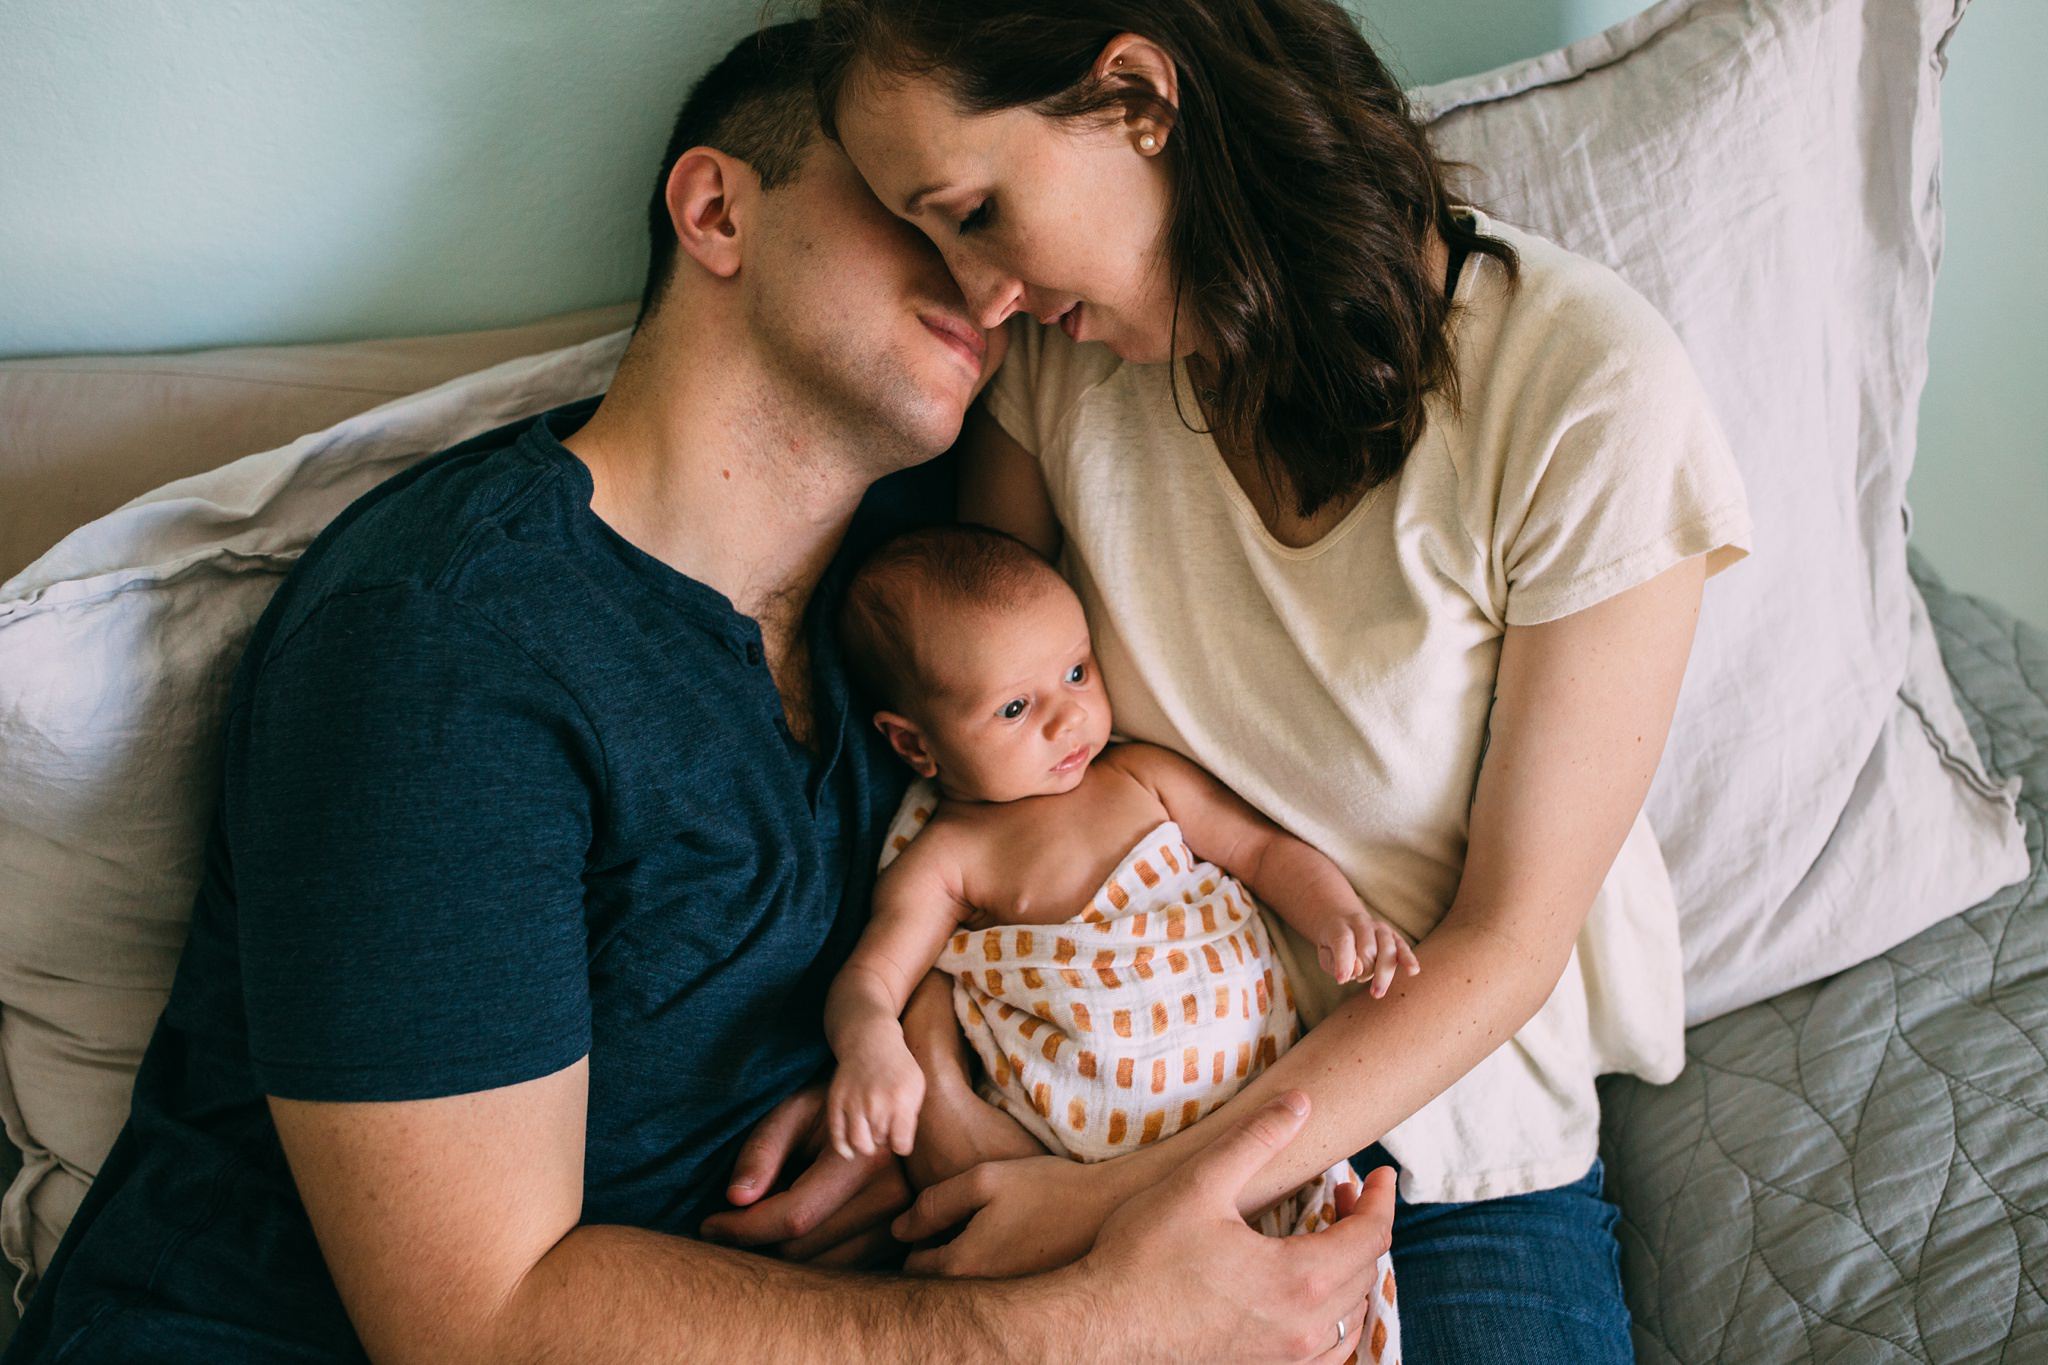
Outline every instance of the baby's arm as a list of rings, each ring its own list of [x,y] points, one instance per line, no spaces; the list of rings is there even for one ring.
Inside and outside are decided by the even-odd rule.
[[[1383,996],[1398,969],[1414,975],[1420,967],[1406,941],[1368,911],[1340,869],[1327,856],[1277,826],[1205,770],[1170,750],[1143,744],[1126,744],[1113,751],[1120,768],[1154,792],[1195,853],[1244,882],[1258,899],[1317,946],[1322,965],[1339,983],[1371,977],[1372,995]]]
[[[838,1063],[827,1097],[828,1129],[835,1149],[844,1157],[886,1148],[906,1156],[912,1149],[926,1082],[904,1038],[899,1019],[912,992],[938,957],[946,940],[972,912],[958,899],[942,840],[927,831],[882,873],[875,888],[871,920],[828,991],[824,1013],[824,1031]]]

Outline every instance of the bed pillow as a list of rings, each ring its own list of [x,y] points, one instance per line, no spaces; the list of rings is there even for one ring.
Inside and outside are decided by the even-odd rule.
[[[281,579],[311,539],[354,498],[421,457],[497,426],[603,390],[625,344],[620,333],[497,366],[385,405],[283,446],[162,487],[77,530],[0,589],[0,1071],[0,1119],[25,1164],[0,1201],[0,1250],[26,1273],[16,1295],[23,1301],[126,1118],[134,1071],[167,995],[199,879],[202,842],[217,792],[221,709],[245,640]]]
[[[1595,37],[1531,61],[1414,92],[1440,152],[1471,167],[1460,188],[1478,204],[1612,267],[1660,309],[1686,344],[1741,464],[1755,526],[1751,560],[1709,584],[1690,668],[1648,809],[1665,851],[1681,913],[1690,1023],[1707,1019],[1870,958],[2025,875],[2028,862],[2012,784],[1988,775],[1957,708],[1917,590],[1906,573],[1906,502],[1941,234],[1938,100],[1945,45],[1967,0],[1669,0]]]

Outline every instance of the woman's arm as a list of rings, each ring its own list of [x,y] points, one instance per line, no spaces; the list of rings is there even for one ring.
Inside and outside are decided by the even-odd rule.
[[[979,402],[969,409],[956,450],[961,463],[958,515],[961,521],[993,527],[1018,537],[1049,560],[1056,560],[1063,542],[1063,531],[1055,515],[1037,459],[1009,436]]]
[[[1554,990],[1597,893],[1640,810],[1665,744],[1694,634],[1704,581],[1704,561],[1696,556],[1600,604],[1543,625],[1507,628],[1502,647],[1488,745],[1475,792],[1465,865],[1453,905],[1417,950],[1426,972],[1398,980],[1383,1000],[1350,999],[1216,1113],[1236,1117],[1290,1087],[1310,1093],[1313,1114],[1297,1140],[1246,1187],[1246,1209],[1265,1206],[1331,1164],[1377,1140],[1473,1068],[1528,1021]],[[1212,1140],[1207,1120],[1126,1164],[1174,1167]]]
[[[1086,1205],[1114,1205],[1199,1152],[1236,1120],[1289,1088],[1312,1096],[1311,1114],[1298,1137],[1247,1184],[1239,1200],[1245,1212],[1265,1207],[1328,1166],[1370,1144],[1455,1082],[1527,1022],[1555,988],[1588,911],[1644,800],[1667,736],[1695,630],[1705,566],[1698,556],[1602,603],[1541,626],[1509,627],[1502,645],[1489,743],[1475,791],[1464,872],[1451,908],[1416,950],[1425,972],[1397,978],[1384,999],[1350,999],[1221,1108],[1164,1143],[1065,1176],[1089,1187],[1029,1191],[1024,1183],[1056,1184],[1027,1162],[985,1166],[927,1191],[897,1225],[898,1236],[923,1237],[983,1210],[936,1267],[950,1274],[1015,1273],[1023,1268],[1009,1250],[1029,1227],[1057,1218],[1073,1224],[1053,1244],[1087,1246]]]

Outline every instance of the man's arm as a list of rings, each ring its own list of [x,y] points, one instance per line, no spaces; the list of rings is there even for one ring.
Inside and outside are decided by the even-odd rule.
[[[1337,1360],[1330,1330],[1340,1316],[1357,1325],[1391,1221],[1391,1187],[1372,1189],[1361,1213],[1308,1238],[1264,1239],[1234,1218],[1238,1189],[1299,1131],[1305,1099],[1267,1106],[1160,1187],[1135,1197],[1097,1249],[1102,1262],[1006,1281],[914,1281],[821,1271],[629,1227],[580,1225],[587,1059],[546,1077],[477,1094],[412,1102],[327,1104],[271,1099],[279,1135],[328,1266],[366,1352],[376,1362],[508,1365],[588,1359],[600,1342],[605,1359],[627,1362],[771,1360],[899,1361],[933,1356],[1111,1362],[1212,1357],[1251,1361]],[[1195,1303],[1183,1296],[1186,1283],[1211,1289]]]
[[[588,1059],[550,1076],[477,1094],[413,1102],[325,1104],[271,1098],[270,1110],[330,1271],[369,1356],[379,1362],[549,1362],[585,1359],[600,1338],[608,1358],[629,1361],[796,1359],[821,1354],[824,1342],[844,1361],[899,1361],[945,1342],[974,1355],[995,1353],[1060,1320],[1058,1280],[986,1287],[866,1277],[816,1270],[641,1229],[580,1225]]]

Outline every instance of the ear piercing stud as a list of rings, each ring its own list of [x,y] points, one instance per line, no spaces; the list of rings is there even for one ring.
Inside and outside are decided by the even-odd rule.
[[[1139,146],[1143,151],[1148,152],[1156,150],[1158,145],[1157,137],[1149,132],[1142,135],[1139,139]]]

